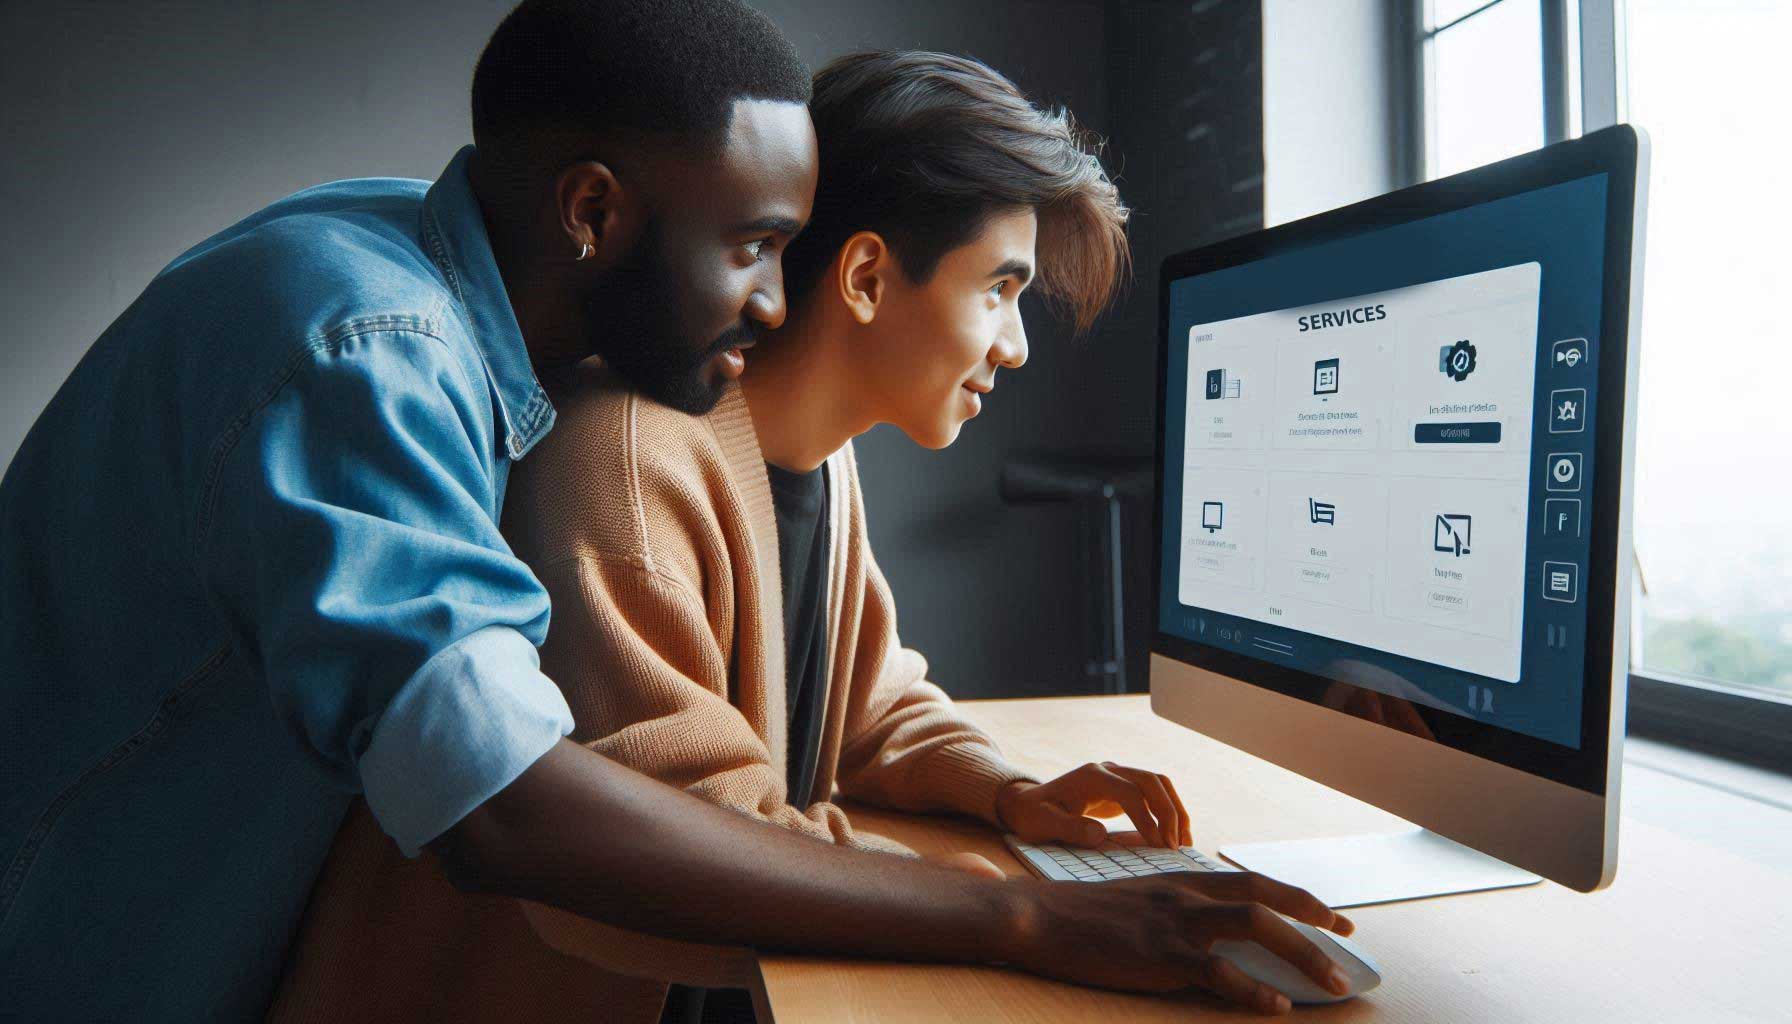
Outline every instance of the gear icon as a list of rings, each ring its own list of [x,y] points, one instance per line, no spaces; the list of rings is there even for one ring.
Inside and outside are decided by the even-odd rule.
[[[1464,381],[1475,369],[1477,364],[1475,347],[1469,340],[1460,340],[1453,345],[1443,349],[1441,353],[1440,370],[1458,382]]]

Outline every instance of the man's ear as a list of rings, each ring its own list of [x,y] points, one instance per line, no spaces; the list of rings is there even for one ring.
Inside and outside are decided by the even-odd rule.
[[[646,222],[645,209],[642,199],[620,183],[607,165],[598,161],[584,161],[567,166],[556,179],[556,210],[561,228],[566,233],[569,259],[588,259],[598,265],[607,267],[621,264],[633,251]],[[590,246],[590,251],[581,257],[584,246]]]
[[[893,270],[893,256],[884,240],[876,232],[862,231],[851,236],[843,245],[837,258],[835,279],[840,296],[852,317],[861,325],[871,323],[885,294],[889,275]]]

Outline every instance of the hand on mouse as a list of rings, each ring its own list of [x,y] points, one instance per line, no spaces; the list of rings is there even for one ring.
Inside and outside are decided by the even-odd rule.
[[[1107,830],[1097,818],[1127,814],[1148,846],[1172,848],[1192,844],[1189,816],[1170,780],[1162,775],[1109,762],[1089,763],[1045,783],[1013,782],[997,793],[996,810],[1001,826],[1028,842],[1060,842],[1087,847],[1099,846],[1107,837]]]
[[[1031,883],[1039,889],[1020,915],[1008,962],[1033,972],[1085,984],[1133,990],[1166,992],[1198,986],[1239,1005],[1265,1013],[1285,1013],[1291,1005],[1285,995],[1255,980],[1209,950],[1221,938],[1255,942],[1301,970],[1323,988],[1344,995],[1349,983],[1329,957],[1276,913],[1347,936],[1355,926],[1304,890],[1250,872],[1224,873],[1182,873],[1106,883]]]

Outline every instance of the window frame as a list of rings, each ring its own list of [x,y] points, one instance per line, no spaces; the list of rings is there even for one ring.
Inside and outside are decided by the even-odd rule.
[[[1628,675],[1627,728],[1632,734],[1753,764],[1792,776],[1792,699],[1751,689],[1656,671],[1639,670],[1634,664]],[[1545,145],[1624,121],[1626,114],[1625,0],[1539,0],[1541,16]],[[1397,58],[1390,62],[1391,129],[1393,185],[1400,188],[1429,179],[1434,147],[1435,95],[1432,40],[1439,33],[1507,0],[1489,0],[1442,26],[1431,28],[1431,0],[1407,0],[1389,4],[1389,35],[1404,44],[1390,48]],[[1572,93],[1578,70],[1579,108]]]
[[[1402,55],[1392,70],[1394,79],[1390,93],[1396,98],[1395,131],[1398,152],[1393,164],[1402,186],[1430,179],[1436,146],[1435,132],[1436,120],[1433,45],[1437,36],[1509,0],[1486,0],[1443,25],[1432,27],[1432,0],[1409,0],[1389,4],[1392,36],[1407,42],[1394,50]],[[1571,0],[1538,0],[1541,18],[1542,80],[1544,144],[1548,145],[1583,133],[1576,122],[1568,51],[1573,38],[1570,22]],[[1615,123],[1622,118],[1614,117],[1595,123],[1588,121],[1589,130]],[[1585,52],[1585,35],[1580,38]]]

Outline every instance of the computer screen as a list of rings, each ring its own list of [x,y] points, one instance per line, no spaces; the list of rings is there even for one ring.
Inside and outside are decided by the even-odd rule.
[[[1168,281],[1160,502],[1159,630],[1194,645],[1227,650],[1266,666],[1241,678],[1325,699],[1286,680],[1327,680],[1373,690],[1427,709],[1567,748],[1581,746],[1594,473],[1608,180],[1602,172]]]

